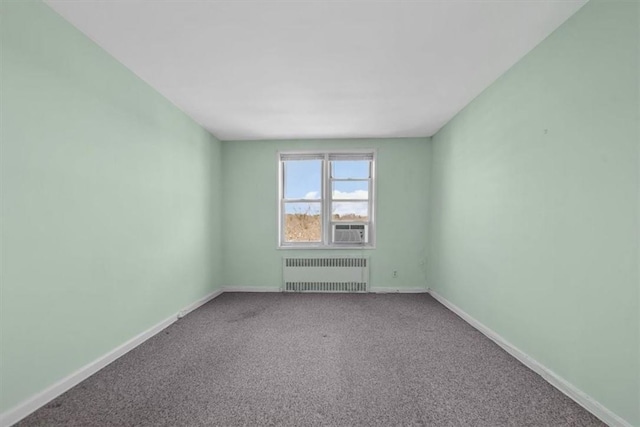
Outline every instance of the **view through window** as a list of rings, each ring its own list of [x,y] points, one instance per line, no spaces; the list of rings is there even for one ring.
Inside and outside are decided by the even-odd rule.
[[[355,153],[280,153],[280,160],[280,226],[281,230],[280,241],[281,246],[323,246],[350,247],[373,246],[373,200],[374,152],[368,151]]]

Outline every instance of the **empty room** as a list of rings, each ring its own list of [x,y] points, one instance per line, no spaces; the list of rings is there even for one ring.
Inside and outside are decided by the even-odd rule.
[[[0,0],[0,426],[585,426],[640,427],[640,2],[633,0],[165,0]]]

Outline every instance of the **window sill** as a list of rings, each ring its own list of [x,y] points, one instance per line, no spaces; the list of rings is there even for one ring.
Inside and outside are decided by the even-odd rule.
[[[376,246],[342,246],[330,246],[308,245],[282,246],[282,245],[277,247],[277,250],[372,250],[376,249]]]

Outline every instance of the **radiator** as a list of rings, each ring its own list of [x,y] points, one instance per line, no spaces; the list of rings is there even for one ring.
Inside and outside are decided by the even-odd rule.
[[[369,258],[349,258],[345,257],[319,258],[285,258],[283,260],[283,291],[288,292],[367,292],[369,285]]]

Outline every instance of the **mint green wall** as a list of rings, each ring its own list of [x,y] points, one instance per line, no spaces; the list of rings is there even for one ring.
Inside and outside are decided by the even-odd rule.
[[[224,237],[224,262],[225,286],[277,288],[282,285],[282,256],[328,255],[362,255],[371,257],[371,285],[377,288],[402,289],[426,288],[426,227],[428,175],[428,164],[430,145],[428,138],[411,139],[382,139],[303,141],[277,141],[223,142],[223,218],[225,226]],[[377,209],[376,213],[377,233],[377,250],[278,250],[277,220],[277,154],[278,150],[293,150],[332,149],[377,148]],[[392,270],[398,270],[398,278],[392,278]]]
[[[1,193],[1,393],[0,411],[4,411],[106,353],[208,293],[220,284],[220,143],[189,118],[41,2],[1,2],[1,143],[0,147]]]
[[[220,286],[273,288],[281,286],[281,257],[291,255],[361,254],[370,257],[373,289],[415,289],[429,286],[632,424],[640,425],[639,242],[639,163],[638,3],[594,0],[487,90],[433,138],[382,140],[219,142],[143,82],[40,2],[1,2],[1,50],[0,206],[2,241],[0,280],[1,290],[0,413],[111,350]],[[355,251],[277,250],[277,150],[378,148],[377,249]]]
[[[637,1],[592,1],[490,87],[433,137],[429,235],[430,247],[429,286],[550,369],[634,425],[640,425],[639,282],[639,75],[639,13]]]

